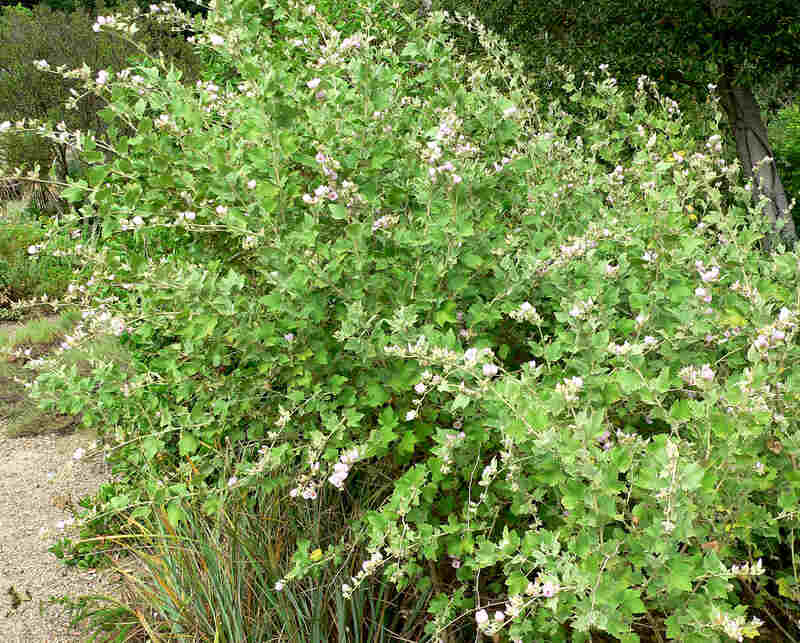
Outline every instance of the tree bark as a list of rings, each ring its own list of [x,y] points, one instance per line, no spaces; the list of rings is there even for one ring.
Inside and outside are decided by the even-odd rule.
[[[769,200],[762,211],[770,222],[773,232],[765,241],[765,249],[770,251],[780,239],[790,250],[797,240],[797,234],[790,210],[787,196],[779,175],[758,104],[750,88],[735,86],[729,74],[724,74],[720,82],[720,97],[735,138],[738,157],[746,178],[752,179],[754,201],[758,202],[763,195]]]

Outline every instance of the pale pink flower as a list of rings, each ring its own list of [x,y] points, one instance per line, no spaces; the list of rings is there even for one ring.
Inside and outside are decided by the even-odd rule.
[[[543,596],[547,598],[553,597],[557,593],[558,589],[558,585],[549,581],[546,582],[541,585],[541,591]]]

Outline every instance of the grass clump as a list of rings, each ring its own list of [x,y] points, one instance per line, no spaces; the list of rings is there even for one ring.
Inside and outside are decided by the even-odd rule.
[[[134,540],[120,539],[122,549],[129,553],[117,568],[125,580],[121,599],[99,598],[79,600],[72,605],[75,622],[84,622],[95,635],[118,641],[120,636],[148,637],[153,641],[189,641],[224,643],[261,643],[267,641],[301,643],[372,643],[403,640],[428,641],[422,629],[429,591],[396,593],[388,583],[377,581],[358,589],[348,602],[335,589],[344,568],[356,574],[360,552],[353,550],[347,558],[338,560],[339,572],[330,568],[328,556],[319,556],[320,565],[312,578],[284,586],[281,578],[299,534],[292,526],[297,520],[303,521],[308,531],[325,540],[336,540],[342,520],[326,521],[312,511],[301,517],[270,495],[244,493],[233,483],[221,507],[210,515],[189,501],[181,503],[181,520],[174,524],[175,504],[133,522]]]

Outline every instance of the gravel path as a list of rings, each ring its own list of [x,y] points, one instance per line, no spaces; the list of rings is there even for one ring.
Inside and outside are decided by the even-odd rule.
[[[51,597],[111,593],[111,581],[94,570],[85,571],[66,566],[47,550],[61,535],[57,524],[72,517],[68,507],[81,497],[94,492],[107,476],[101,458],[74,460],[72,456],[77,448],[87,446],[91,436],[80,432],[67,435],[42,435],[34,437],[7,438],[0,422],[0,453],[4,454],[0,464],[0,596],[0,642],[5,643],[73,643],[85,640],[85,635],[69,627],[69,620],[61,605],[49,603]]]

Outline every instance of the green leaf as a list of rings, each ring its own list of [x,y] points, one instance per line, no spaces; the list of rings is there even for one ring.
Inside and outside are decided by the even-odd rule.
[[[65,199],[70,203],[74,203],[82,200],[88,191],[88,184],[83,180],[81,180],[76,183],[71,185],[63,190],[61,193],[61,197]]]
[[[456,312],[457,304],[451,301],[446,303],[443,307],[434,314],[434,320],[437,325],[441,327],[449,323],[453,324],[457,322]]]
[[[410,455],[414,452],[418,439],[414,431],[410,430],[403,433],[403,436],[397,446],[398,452],[402,455]]]
[[[199,446],[199,442],[192,433],[183,433],[178,443],[179,449],[180,456],[190,455],[194,454],[197,450]]]
[[[627,589],[623,591],[622,607],[627,613],[634,614],[643,613],[647,611],[645,606],[640,597],[639,591],[632,589]]]
[[[333,219],[338,220],[342,220],[347,219],[348,214],[346,208],[342,204],[338,203],[330,203],[329,206],[329,210]]]
[[[151,436],[149,436],[141,441],[141,449],[147,459],[152,460],[158,452],[159,453],[164,447],[164,442],[161,440]]]
[[[638,373],[631,371],[625,370],[616,372],[616,378],[619,383],[622,390],[625,394],[629,394],[641,388],[642,384],[642,380]]]
[[[168,520],[172,527],[177,527],[179,523],[187,518],[187,515],[181,506],[181,500],[175,499],[168,504],[166,511]]]
[[[692,592],[693,568],[688,561],[677,559],[669,562],[665,571],[667,588],[677,592]]]
[[[401,57],[415,57],[419,55],[419,49],[416,42],[408,42],[405,46],[401,52]]]
[[[474,270],[480,267],[483,263],[483,259],[479,256],[475,254],[470,253],[462,257],[462,262],[469,268]]]

